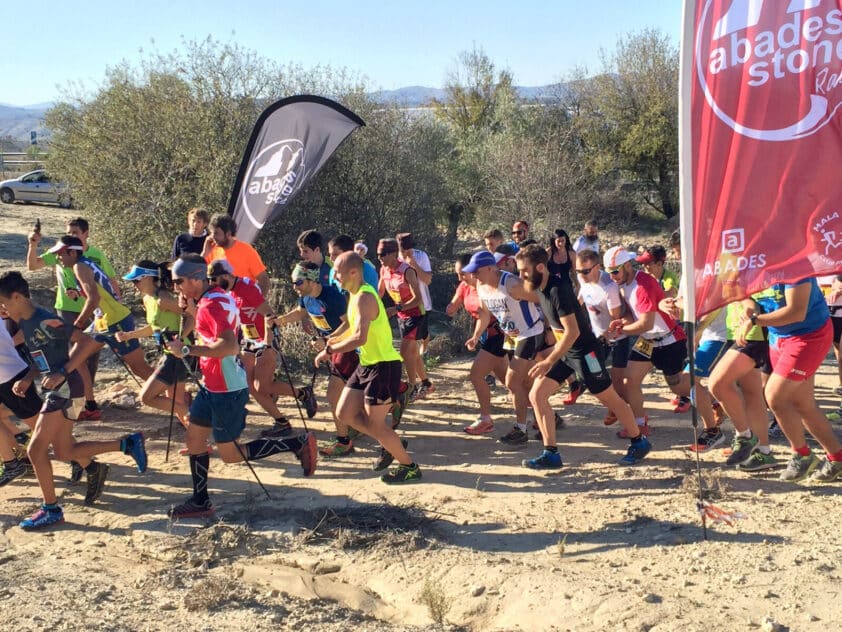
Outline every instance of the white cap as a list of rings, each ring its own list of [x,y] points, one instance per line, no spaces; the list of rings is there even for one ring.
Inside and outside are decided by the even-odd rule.
[[[603,265],[606,270],[616,269],[626,262],[635,260],[636,255],[619,246],[615,246],[607,250],[603,259]]]

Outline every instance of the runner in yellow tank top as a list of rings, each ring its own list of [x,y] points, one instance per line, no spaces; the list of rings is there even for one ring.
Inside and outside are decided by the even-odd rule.
[[[399,466],[380,476],[383,482],[389,484],[416,482],[421,479],[421,471],[409,456],[397,434],[385,421],[388,411],[399,398],[401,367],[401,356],[394,350],[386,311],[375,290],[363,282],[363,261],[355,252],[345,252],[334,263],[335,278],[350,295],[347,314],[347,329],[329,338],[326,347],[316,358],[317,364],[328,360],[331,354],[360,349],[360,364],[344,386],[337,408],[337,417],[344,423],[376,439],[387,454],[398,461]],[[385,469],[391,462],[391,458],[381,458],[375,469]]]

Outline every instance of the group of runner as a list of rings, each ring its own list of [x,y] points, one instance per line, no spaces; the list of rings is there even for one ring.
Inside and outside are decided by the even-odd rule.
[[[188,216],[188,231],[175,239],[169,262],[139,261],[122,279],[132,284],[142,299],[147,325],[138,329],[120,293],[118,277],[104,254],[88,243],[89,223],[73,218],[56,244],[40,255],[40,229],[29,234],[28,269],[55,266],[58,289],[53,312],[33,304],[26,279],[18,271],[0,275],[0,306],[7,326],[0,331],[0,393],[3,405],[31,429],[24,432],[5,416],[0,428],[1,487],[33,468],[44,498],[40,509],[20,524],[24,529],[40,529],[64,521],[56,496],[50,457],[71,462],[71,482],[87,476],[86,504],[101,496],[110,467],[94,457],[117,449],[133,458],[140,474],[147,468],[144,434],[136,432],[110,442],[75,441],[71,422],[102,419],[94,394],[98,355],[106,344],[143,383],[141,398],[146,405],[176,417],[186,429],[184,454],[189,460],[193,494],[168,512],[172,518],[205,517],[216,511],[207,491],[212,445],[225,463],[248,462],[292,451],[308,477],[316,470],[318,455],[337,459],[354,452],[354,433],[371,435],[382,447],[373,469],[384,472],[380,478],[388,485],[418,481],[422,472],[395,431],[408,404],[436,392],[425,370],[424,354],[429,335],[431,261],[408,232],[377,242],[380,271],[366,258],[367,247],[344,234],[325,242],[317,230],[304,231],[296,241],[301,259],[289,278],[299,299],[290,311],[276,316],[266,294],[272,283],[258,251],[238,239],[233,218],[193,208]],[[490,386],[496,376],[508,389],[515,423],[498,441],[509,448],[527,447],[531,420],[542,446],[537,456],[522,461],[530,469],[557,469],[563,466],[555,431],[564,424],[549,399],[566,383],[569,405],[587,388],[606,408],[605,425],[620,424],[618,436],[630,442],[619,465],[638,464],[653,449],[641,382],[654,365],[676,397],[676,411],[686,410],[691,393],[686,334],[681,322],[682,295],[676,280],[665,267],[666,248],[654,245],[638,256],[616,245],[601,253],[597,222],[589,221],[574,244],[564,230],[556,230],[546,248],[530,239],[527,221],[514,223],[509,241],[498,228],[484,234],[485,249],[459,256],[454,266],[460,283],[446,311],[451,317],[463,306],[477,322],[465,346],[477,351],[470,374],[481,414],[464,432],[475,436],[494,433]],[[842,474],[842,446],[815,402],[812,379],[832,340],[838,341],[842,326],[831,320],[826,301],[842,301],[842,282],[834,279],[825,295],[814,279],[774,287],[707,316],[698,327],[695,343],[695,403],[705,428],[693,450],[706,451],[725,443],[721,423],[727,414],[736,431],[727,463],[750,473],[778,466],[769,445],[766,405],[793,449],[781,479],[827,482]],[[330,375],[326,396],[336,429],[334,439],[319,449],[313,432],[296,432],[277,406],[278,397],[287,396],[311,419],[319,408],[312,384],[295,387],[278,348],[281,327],[299,325],[312,335],[316,366],[327,363]],[[256,440],[240,442],[250,396],[275,420]],[[156,367],[148,366],[138,340],[153,336],[162,354]],[[826,457],[814,456],[806,441],[805,429],[820,443]],[[396,350],[389,320],[396,316],[401,342]],[[184,385],[195,378],[199,391],[191,398]],[[679,248],[677,233],[669,247]]]

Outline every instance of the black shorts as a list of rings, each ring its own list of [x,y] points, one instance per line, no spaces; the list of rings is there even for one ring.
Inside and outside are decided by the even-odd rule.
[[[399,359],[370,365],[359,365],[346,383],[346,388],[364,391],[365,402],[370,405],[390,404],[398,400],[402,369],[402,363]]]
[[[46,414],[58,411],[62,411],[69,420],[76,420],[84,405],[84,387],[80,374],[75,370],[67,375],[66,381],[55,390],[48,391],[42,390],[43,404],[40,412]]]
[[[605,358],[605,365],[609,368],[623,369],[627,367],[632,345],[636,338],[634,337],[627,337],[620,340],[609,342],[603,339],[599,340],[601,344],[603,353]]]
[[[398,326],[402,339],[411,339],[420,341],[428,338],[428,331],[427,314],[405,318],[398,318]]]
[[[524,338],[517,340],[514,352],[514,357],[527,360],[533,360],[539,352],[547,348],[544,331],[533,336]]]
[[[683,371],[686,362],[687,352],[687,347],[686,340],[679,340],[664,346],[652,348],[651,358],[634,348],[632,349],[629,360],[637,362],[649,362],[665,376],[677,375]]]
[[[179,382],[185,382],[188,377],[188,372],[183,360],[177,358],[171,354],[165,353],[160,359],[153,373],[153,377],[157,380],[169,386]],[[194,358],[184,358],[188,361]]]
[[[29,368],[26,368],[6,383],[0,384],[0,402],[9,408],[16,416],[22,420],[30,418],[37,415],[42,406],[42,401],[38,394],[34,383],[29,386],[23,397],[17,396],[12,390],[13,385],[22,378],[29,372]]]
[[[603,352],[600,345],[595,345],[585,352],[569,350],[564,360],[557,361],[546,375],[560,384],[564,383],[567,378],[575,373],[582,378],[590,392],[596,395],[608,389],[612,384],[609,371],[605,363]]]
[[[503,357],[507,355],[507,352],[504,347],[505,336],[501,333],[489,336],[486,336],[480,345],[480,349],[487,352],[496,357]]]
[[[833,343],[838,345],[841,337],[842,337],[842,315],[838,316],[832,316],[831,320],[833,328]],[[832,311],[835,308],[831,308]]]
[[[734,344],[731,348],[751,358],[755,363],[755,368],[760,369],[765,375],[771,375],[772,369],[769,353],[769,344],[767,340],[759,341],[747,341],[745,346]]]
[[[354,350],[349,352],[333,353],[330,357],[329,371],[330,375],[337,377],[346,383],[355,372],[359,364],[359,354]]]

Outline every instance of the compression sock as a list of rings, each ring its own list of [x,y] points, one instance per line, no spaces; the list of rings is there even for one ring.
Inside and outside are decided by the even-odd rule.
[[[196,502],[201,504],[209,500],[207,488],[208,484],[209,454],[205,453],[200,455],[190,455],[189,459],[193,488],[193,497]]]
[[[281,438],[259,438],[251,441],[245,444],[245,453],[248,460],[256,460],[268,457],[278,453],[287,451],[298,452],[304,443],[301,435],[297,437]]]
[[[92,459],[91,460],[91,461],[88,466],[87,466],[83,468],[88,475],[93,474],[97,471],[99,463]]]
[[[800,456],[803,457],[809,456],[811,453],[811,449],[806,444],[800,448],[794,449],[793,452],[794,452]]]
[[[93,411],[93,410],[97,410],[98,408],[97,402],[94,400],[86,400],[85,406],[86,410]]]
[[[828,454],[827,456],[828,460],[832,461],[833,462],[838,462],[842,461],[842,450],[832,454]]]

